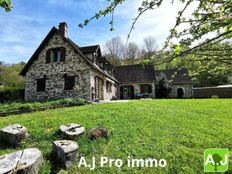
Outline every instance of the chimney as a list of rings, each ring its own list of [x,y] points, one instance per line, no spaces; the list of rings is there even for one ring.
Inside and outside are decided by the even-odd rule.
[[[66,22],[63,22],[59,24],[59,30],[63,35],[63,36],[67,38],[68,36],[68,26]]]

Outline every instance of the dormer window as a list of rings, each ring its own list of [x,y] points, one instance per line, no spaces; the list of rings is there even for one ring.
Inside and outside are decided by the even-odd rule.
[[[50,49],[48,50],[46,56],[46,63],[57,63],[64,62],[65,60],[65,48],[61,47],[62,48],[58,48]]]

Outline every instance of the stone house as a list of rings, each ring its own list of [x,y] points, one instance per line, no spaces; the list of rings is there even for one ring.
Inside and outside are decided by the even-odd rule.
[[[66,23],[60,23],[59,28],[53,27],[29,60],[19,75],[25,76],[25,100],[42,100],[74,97],[83,98],[92,101],[96,99],[103,100],[110,100],[116,98],[123,99],[145,98],[143,97],[155,98],[156,73],[153,65],[130,65],[113,67],[102,54],[100,46],[96,45],[84,47],[80,47],[71,40],[68,36],[68,27]],[[191,87],[191,84],[187,81],[180,84],[179,88],[184,89],[184,97],[190,96],[187,86]],[[170,97],[176,97],[176,89],[173,89],[173,93],[170,94]],[[165,72],[164,73],[169,79],[169,74]],[[175,84],[178,89],[178,80]],[[159,71],[158,74],[162,74]]]
[[[126,99],[147,98],[155,98],[155,75],[154,66],[152,65],[128,65],[124,66],[120,66],[114,67],[114,74],[115,78],[119,81],[118,92],[119,92],[117,96],[121,99]]]
[[[93,101],[96,98],[103,100],[110,100],[117,92],[118,81],[112,76],[112,67],[108,62],[101,54],[100,46],[80,47],[73,42],[67,35],[68,27],[66,23],[60,23],[59,29],[53,27],[32,56],[23,69],[20,74],[25,77],[25,100],[41,100],[74,97],[78,97]]]
[[[179,69],[172,69],[160,70],[156,70],[156,78],[157,84],[160,79],[164,79],[167,83],[169,83],[170,88],[171,88],[169,93],[168,94],[168,98],[189,98],[193,97],[193,84],[191,79],[188,73],[187,69],[183,68]]]

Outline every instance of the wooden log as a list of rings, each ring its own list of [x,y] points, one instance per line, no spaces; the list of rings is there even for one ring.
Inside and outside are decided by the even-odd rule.
[[[78,155],[78,148],[79,148],[76,142],[68,140],[58,140],[53,142],[53,156],[54,160],[58,161],[57,165],[58,164],[61,167],[65,169],[69,168],[76,160]]]
[[[8,154],[1,156],[0,157],[0,174],[13,174],[17,173],[30,174],[38,174],[40,167],[42,166],[43,160],[42,152],[39,149],[35,148],[29,148],[31,149],[27,149],[18,151]]]
[[[27,129],[23,126],[19,124],[13,124],[15,125],[11,125],[4,128],[0,129],[0,140],[1,144],[9,145],[14,146],[18,145],[21,141],[27,137],[28,135]]]
[[[77,137],[85,133],[85,128],[78,124],[72,123],[71,124],[61,125],[60,128],[60,132],[66,136],[71,137],[69,138],[73,137]]]

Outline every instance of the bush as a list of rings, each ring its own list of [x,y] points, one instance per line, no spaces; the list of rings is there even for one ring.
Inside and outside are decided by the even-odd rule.
[[[34,107],[30,104],[28,103],[27,103],[23,104],[17,108],[20,110],[31,109]]]
[[[0,88],[0,103],[8,102],[13,101],[22,101],[24,98],[24,89],[19,89],[15,88],[3,87],[5,88]]]

